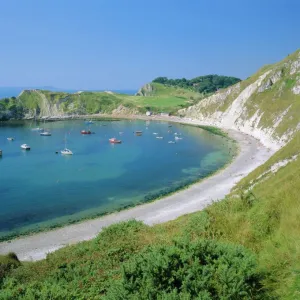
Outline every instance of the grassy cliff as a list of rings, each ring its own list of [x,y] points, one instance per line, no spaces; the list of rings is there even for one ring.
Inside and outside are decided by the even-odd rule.
[[[137,96],[107,92],[79,92],[75,93],[55,92],[44,90],[25,90],[17,97],[8,98],[0,100],[0,119],[20,118],[45,117],[50,117],[68,115],[109,114],[122,114],[126,115],[135,114],[143,114],[148,110],[155,112],[165,112],[174,113],[179,109],[196,103],[203,98],[202,94],[182,88],[168,87],[158,83],[152,83],[152,92],[146,96]]]

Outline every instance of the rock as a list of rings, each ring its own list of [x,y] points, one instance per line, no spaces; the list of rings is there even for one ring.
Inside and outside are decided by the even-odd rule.
[[[136,96],[151,96],[154,90],[153,85],[150,83],[149,83],[145,85],[141,88],[139,90],[136,94]]]
[[[291,64],[290,73],[292,75],[300,71],[300,53],[299,55],[299,59],[295,61]]]
[[[275,72],[259,87],[258,91],[259,93],[263,92],[268,89],[277,82],[281,78],[283,74],[282,70],[280,70]]]
[[[300,93],[300,81],[299,79],[296,83],[296,84],[292,89],[292,91],[295,95],[299,95]]]

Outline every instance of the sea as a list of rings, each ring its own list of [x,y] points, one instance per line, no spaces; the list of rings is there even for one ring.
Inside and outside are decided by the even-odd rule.
[[[125,120],[114,121],[100,120],[88,124],[82,120],[70,120],[53,122],[17,121],[0,122],[0,148],[3,152],[0,162],[0,239],[7,237],[56,227],[103,215],[115,211],[152,201],[159,197],[169,194],[210,175],[226,165],[232,158],[234,145],[231,140],[196,127],[159,121]],[[52,136],[40,136],[39,132],[31,129],[42,127],[51,132]],[[59,152],[66,147],[74,153],[70,156],[64,156]],[[110,144],[109,139],[114,137],[121,140],[122,144]],[[27,152],[19,147],[26,142],[32,149]],[[90,130],[93,134],[85,135],[81,134],[81,130]],[[136,135],[134,131],[142,131],[142,135]],[[13,137],[14,141],[9,141],[7,137]]]

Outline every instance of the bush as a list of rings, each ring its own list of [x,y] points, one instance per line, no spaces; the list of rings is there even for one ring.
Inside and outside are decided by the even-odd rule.
[[[6,255],[0,255],[0,288],[4,279],[12,269],[14,269],[20,266],[20,262],[16,254],[12,252],[11,252]]]
[[[161,246],[149,247],[144,251],[137,255],[124,265],[123,269],[122,278],[119,282],[113,284],[109,290],[106,299],[218,299],[260,299],[264,298],[264,292],[261,283],[262,276],[256,271],[256,261],[254,256],[243,247],[223,244],[207,240],[199,240],[201,241],[191,243],[186,241],[175,242],[172,246]]]

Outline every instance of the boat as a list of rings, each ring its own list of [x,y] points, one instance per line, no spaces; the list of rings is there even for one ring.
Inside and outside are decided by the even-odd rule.
[[[30,130],[35,131],[43,131],[44,129],[40,127],[35,127],[37,128],[33,128]]]
[[[2,150],[0,148],[0,157],[2,157]]]
[[[157,136],[156,139],[163,139],[163,137],[159,136]]]
[[[61,154],[66,155],[73,155],[73,152],[69,149],[65,148],[64,150],[61,150]]]
[[[39,134],[42,136],[51,136],[52,135],[51,132],[45,131],[44,131]]]
[[[14,141],[14,138],[12,137],[8,137],[7,140],[10,141]]]
[[[159,133],[154,132],[153,135],[157,135]]]
[[[26,144],[22,144],[20,147],[24,150],[30,150],[30,146]]]
[[[182,138],[177,136],[175,136],[175,140],[182,140]]]
[[[119,144],[123,142],[120,140],[115,139],[117,138],[110,138],[109,141],[111,144]]]
[[[142,131],[135,131],[135,134],[138,136],[142,135]]]
[[[52,135],[50,131],[46,131],[45,129],[40,130],[43,132],[40,132],[40,136],[51,136]],[[45,126],[45,118],[44,120],[44,128]]]
[[[85,124],[91,124],[95,123],[91,120],[87,120],[86,122],[85,120]]]
[[[82,129],[81,134],[90,134],[93,133],[89,130],[83,130]]]
[[[36,128],[31,128],[32,131],[43,131],[43,128],[39,127],[34,127]],[[35,126],[37,125],[36,122],[37,124],[36,114],[35,112],[34,120]]]
[[[175,141],[168,141],[169,144],[175,144]]]
[[[73,152],[69,149],[67,147],[67,139],[65,134],[65,147],[62,151],[61,149],[61,154],[64,155],[73,155]]]

